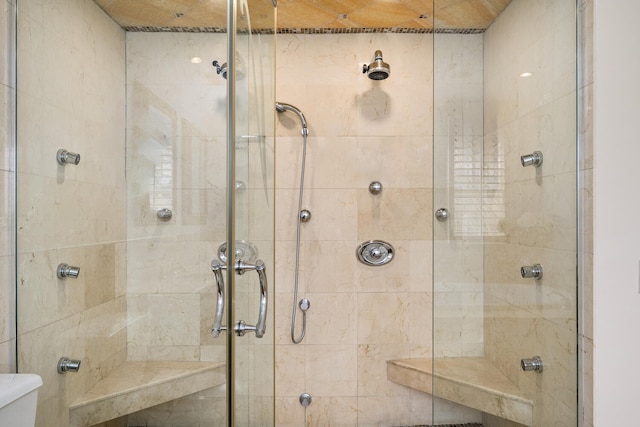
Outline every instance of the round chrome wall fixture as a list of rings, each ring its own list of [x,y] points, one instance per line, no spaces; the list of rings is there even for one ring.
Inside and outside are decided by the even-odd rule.
[[[369,188],[369,192],[373,195],[378,195],[382,192],[383,188],[382,184],[378,181],[374,181],[370,183]]]
[[[300,218],[300,221],[304,223],[309,222],[311,219],[311,212],[307,209],[302,209],[299,214]]]
[[[172,210],[168,209],[169,208],[165,208],[158,210],[156,216],[162,221],[170,221],[172,218],[173,214]]]
[[[393,259],[394,253],[394,249],[392,245],[386,242],[378,240],[371,240],[373,241],[364,242],[359,245],[356,251],[356,256],[361,263],[371,266],[379,266],[387,264]]]
[[[257,248],[252,244],[248,242],[244,241],[237,241],[235,244],[235,260],[240,259],[246,262],[254,262],[258,254]],[[227,264],[227,244],[226,242],[219,246],[218,251],[218,258],[223,264]]]
[[[299,401],[302,406],[306,408],[307,407],[312,403],[312,397],[310,394],[306,393],[302,393],[299,397]]]
[[[445,208],[441,208],[435,211],[435,217],[439,222],[443,222],[448,220],[447,219],[449,218],[449,213],[447,209]]]

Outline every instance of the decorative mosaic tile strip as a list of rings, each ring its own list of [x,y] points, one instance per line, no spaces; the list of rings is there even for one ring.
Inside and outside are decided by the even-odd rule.
[[[348,34],[371,33],[389,33],[412,34],[480,34],[485,32],[485,29],[438,28],[434,30],[430,28],[281,28],[276,31],[279,34]],[[226,28],[210,27],[162,27],[140,26],[126,26],[122,28],[129,32],[173,32],[196,33],[226,33]],[[255,29],[251,31],[254,34],[274,34],[273,29]],[[245,30],[240,30],[239,33],[249,33]]]
[[[415,34],[430,34],[434,33],[455,34],[480,34],[485,32],[485,29],[445,28],[436,28],[435,30],[431,28],[279,28],[276,33],[283,34],[345,34],[368,33],[392,33]]]

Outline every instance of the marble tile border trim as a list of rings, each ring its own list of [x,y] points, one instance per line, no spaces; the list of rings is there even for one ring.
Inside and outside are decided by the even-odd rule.
[[[124,364],[90,390],[79,400],[72,404],[69,408],[70,427],[87,427],[107,421],[217,386],[225,383],[225,367],[224,363],[198,362],[163,362],[149,361],[145,362],[128,362]]]
[[[483,34],[487,29],[477,28],[370,28],[279,28],[275,30],[276,34],[349,34],[372,33],[424,34]],[[123,26],[123,30],[129,32],[176,32],[199,33],[227,33],[226,29],[217,27],[164,27],[142,26]],[[274,34],[274,29],[270,28],[255,28],[251,30],[251,34]],[[249,32],[240,28],[239,33],[243,34]]]
[[[495,368],[484,358],[443,358],[435,359],[435,376],[433,372],[434,359],[428,358],[422,359],[401,359],[387,361],[387,378],[393,382],[420,391],[487,413],[528,426],[533,426],[533,402],[523,397],[518,388]]]

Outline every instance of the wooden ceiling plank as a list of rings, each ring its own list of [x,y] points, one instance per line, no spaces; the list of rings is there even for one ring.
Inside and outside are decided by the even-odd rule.
[[[278,29],[311,28],[327,28],[331,29],[356,28],[428,28],[469,29],[486,29],[493,21],[509,4],[511,0],[278,0]],[[173,27],[218,27],[223,28],[226,24],[226,0],[129,0],[94,0],[100,7],[122,26]],[[251,23],[254,28],[271,28],[273,10],[270,2],[263,0],[248,0],[252,12]],[[421,19],[421,15],[428,16]]]

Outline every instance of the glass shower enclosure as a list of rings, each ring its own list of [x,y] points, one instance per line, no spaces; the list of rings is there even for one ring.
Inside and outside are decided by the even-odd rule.
[[[576,4],[575,0],[541,1],[512,0],[487,30],[454,35],[439,23],[447,21],[435,16],[434,47],[434,166],[433,361],[434,425],[452,422],[483,422],[485,426],[577,426],[577,388],[576,165]],[[447,418],[452,412],[456,414],[455,421]]]
[[[270,2],[216,1],[169,11],[159,2],[143,2],[126,10],[119,1],[18,1],[17,225],[18,370],[40,374],[45,382],[40,391],[37,425],[105,425],[273,425],[273,303],[269,287],[273,285],[274,5]],[[215,325],[228,327],[215,338],[211,331]]]

